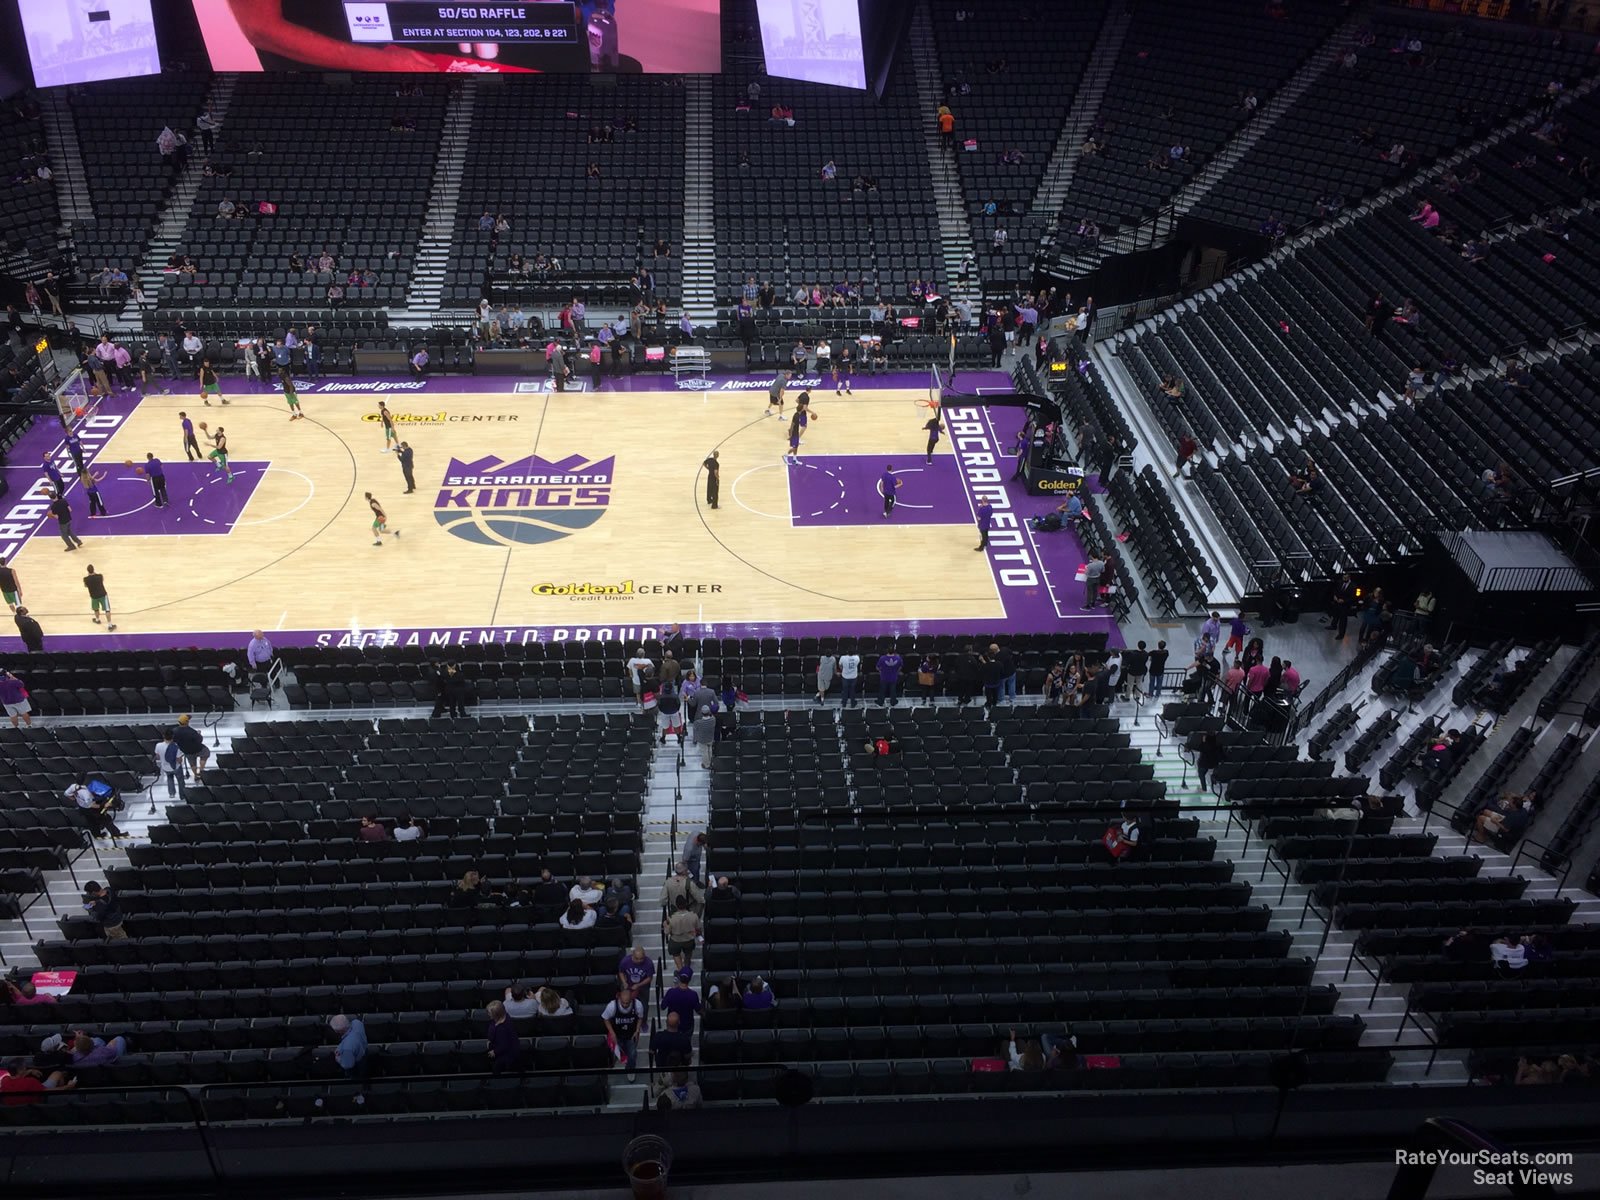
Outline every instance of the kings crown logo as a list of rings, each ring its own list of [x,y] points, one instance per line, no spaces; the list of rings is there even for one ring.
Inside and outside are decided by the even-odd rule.
[[[593,461],[574,455],[555,463],[537,456],[507,461],[492,456],[472,461],[452,460],[434,505],[437,524],[458,537],[480,545],[516,546],[549,543],[592,526],[602,517],[610,501],[615,458]]]

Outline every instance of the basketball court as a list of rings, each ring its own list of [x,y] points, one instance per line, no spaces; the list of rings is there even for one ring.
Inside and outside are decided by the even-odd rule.
[[[279,644],[479,642],[644,637],[675,621],[696,633],[940,632],[992,629],[1114,631],[1104,611],[1082,611],[1081,549],[1070,532],[1035,534],[1023,520],[1055,505],[1010,481],[1020,410],[965,406],[949,391],[940,410],[928,379],[902,375],[859,379],[853,396],[835,396],[831,383],[804,377],[788,393],[782,418],[769,414],[765,377],[631,378],[556,394],[544,380],[334,378],[300,385],[305,420],[290,422],[283,395],[251,380],[225,378],[229,406],[203,407],[191,381],[168,395],[117,392],[77,423],[110,515],[92,520],[55,420],[43,420],[9,454],[3,546],[51,648],[235,644],[253,628],[267,629]],[[68,556],[42,499],[44,454],[64,471],[83,548]],[[227,432],[233,483],[209,460],[185,460],[178,413]],[[92,625],[82,577],[90,562],[106,577],[119,630]],[[415,456],[416,491],[408,495],[396,455],[385,452],[380,399]],[[813,415],[797,460],[785,460],[796,395],[810,384]],[[166,464],[170,505],[157,509],[140,467],[152,451]],[[996,506],[989,550],[977,554],[976,503],[984,495]],[[720,507],[708,505],[703,460],[715,448],[721,462]],[[1005,375],[962,375],[963,394],[1011,390]],[[366,492],[382,504],[392,533],[375,546]],[[891,464],[900,483],[892,516],[884,518],[881,477]],[[928,462],[926,421],[940,411],[943,436]]]

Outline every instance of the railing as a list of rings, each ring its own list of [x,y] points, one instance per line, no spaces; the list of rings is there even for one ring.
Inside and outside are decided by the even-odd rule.
[[[1309,721],[1320,714],[1355,678],[1365,670],[1385,647],[1380,643],[1368,643],[1359,649],[1356,656],[1330,680],[1326,687],[1307,703],[1300,705],[1294,717],[1285,729],[1284,742],[1289,742],[1301,732]]]
[[[1530,855],[1533,848],[1543,852],[1539,865],[1541,870],[1545,870],[1555,876],[1557,884],[1554,895],[1558,898],[1567,884],[1573,864],[1570,855],[1556,851],[1549,845],[1524,836],[1518,846],[1507,872],[1507,877],[1513,876],[1524,855]],[[1545,864],[1546,860],[1560,865],[1560,873],[1556,875],[1554,868]]]

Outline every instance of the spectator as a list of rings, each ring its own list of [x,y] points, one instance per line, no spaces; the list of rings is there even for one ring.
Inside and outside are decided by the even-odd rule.
[[[1535,811],[1535,794],[1531,792],[1521,795],[1505,794],[1492,806],[1484,809],[1475,819],[1473,841],[1484,844],[1494,841],[1513,842],[1520,837],[1530,823]]]
[[[356,835],[357,840],[370,843],[388,841],[388,830],[371,816],[363,815],[360,819],[359,825]]]
[[[695,1017],[702,1009],[701,996],[688,985],[694,973],[691,968],[683,967],[676,972],[673,984],[663,992],[661,1006],[664,1013],[678,1016],[685,1034],[692,1034]]]
[[[649,994],[650,985],[656,974],[655,962],[646,954],[643,945],[635,944],[629,953],[623,956],[619,963],[617,973],[620,987],[632,989],[636,995],[647,998]]]
[[[63,795],[74,802],[94,836],[100,838],[122,839],[129,836],[116,825],[113,814],[121,805],[120,795],[115,787],[99,776],[81,772],[77,781],[64,789]]]
[[[1513,935],[1503,935],[1492,942],[1489,947],[1491,963],[1500,971],[1504,973],[1520,972],[1526,968],[1527,964],[1526,948],[1521,940]]]
[[[20,606],[15,610],[14,622],[26,649],[31,653],[42,653],[44,649],[42,628],[36,619],[32,617],[25,606]]]
[[[558,924],[564,929],[572,931],[583,930],[593,927],[597,920],[597,914],[591,909],[585,906],[581,900],[573,899],[566,910],[558,920]]]
[[[398,821],[392,835],[393,840],[397,842],[407,842],[419,840],[424,836],[424,830],[421,824],[413,820],[410,814],[403,814]]]
[[[592,908],[599,904],[603,895],[603,889],[595,885],[592,878],[586,875],[579,877],[578,881],[570,888],[567,899],[580,902],[587,908]]]
[[[486,1038],[493,1072],[497,1074],[516,1069],[521,1055],[521,1045],[519,1036],[505,1004],[497,1000],[489,1003],[486,1008],[488,1023]]]
[[[683,1029],[683,1020],[678,1011],[671,1011],[666,1014],[663,1027],[652,1034],[651,1039],[652,1055],[657,1066],[688,1066],[692,1063],[693,1047],[691,1035]]]
[[[1484,962],[1486,958],[1485,948],[1478,936],[1465,929],[1460,929],[1444,941],[1442,948],[1446,957],[1454,962],[1464,964],[1474,964]]]
[[[1121,821],[1108,827],[1102,839],[1102,843],[1112,862],[1118,862],[1133,855],[1137,852],[1142,833],[1139,817],[1131,814]]]
[[[692,959],[701,928],[698,916],[690,907],[687,896],[679,896],[674,903],[674,909],[662,924],[667,951],[673,956],[676,965],[681,968],[688,964]]]
[[[1207,777],[1215,768],[1226,760],[1226,751],[1216,731],[1206,731],[1201,736],[1196,756],[1199,785],[1202,790],[1207,786]]]
[[[775,995],[762,977],[756,976],[751,982],[744,995],[742,1006],[745,1010],[765,1010],[777,1007]]]
[[[601,1015],[619,1062],[626,1069],[628,1082],[634,1081],[635,1075],[638,1036],[644,1016],[643,1007],[629,987],[619,989],[614,1000],[607,1005]]]
[[[21,679],[9,671],[0,669],[0,705],[9,718],[13,728],[18,728],[19,721],[31,728],[31,706],[28,692]]]
[[[334,1057],[336,1063],[347,1078],[358,1080],[365,1077],[366,1069],[365,1063],[368,1045],[364,1022],[340,1013],[329,1020],[329,1028],[338,1039]]]
[[[680,861],[675,868],[674,875],[668,879],[662,890],[660,900],[661,906],[669,912],[674,911],[678,897],[688,898],[691,910],[698,912],[703,911],[704,893],[697,881],[689,873],[689,869],[686,863]]]
[[[210,751],[201,732],[193,727],[191,714],[186,713],[179,716],[177,725],[173,732],[173,738],[186,758],[191,774],[197,781],[205,768],[210,756]]]
[[[30,1006],[53,1005],[57,1003],[57,997],[51,994],[38,992],[31,979],[14,983],[8,980],[5,984],[11,1003],[16,1006]]]
[[[85,885],[82,907],[91,919],[100,926],[102,935],[106,940],[119,940],[128,937],[123,925],[123,915],[112,891],[95,880]]]
[[[702,1093],[698,1084],[689,1079],[688,1072],[680,1070],[672,1073],[669,1084],[661,1093],[657,1100],[657,1108],[661,1111],[680,1109],[695,1109],[700,1107],[702,1102]]]
[[[688,868],[690,874],[697,884],[702,882],[702,869],[703,855],[707,842],[707,835],[703,832],[693,832],[685,839],[681,860]]]
[[[546,986],[539,989],[537,996],[537,1008],[534,1015],[536,1019],[550,1019],[573,1016],[573,1011],[568,1001],[553,988]]]
[[[537,998],[525,984],[517,983],[505,989],[502,1004],[504,1010],[508,1016],[515,1020],[520,1020],[534,1017],[540,1008]]]

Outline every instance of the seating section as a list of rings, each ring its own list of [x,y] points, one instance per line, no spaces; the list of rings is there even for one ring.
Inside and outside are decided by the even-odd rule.
[[[1195,208],[1191,215],[1254,231],[1270,216],[1294,229],[1316,218],[1318,198],[1336,194],[1349,207],[1445,155],[1454,147],[1490,131],[1495,125],[1527,111],[1551,81],[1574,82],[1595,69],[1589,45],[1567,38],[1560,47],[1519,27],[1486,22],[1439,24],[1423,16],[1384,10],[1369,29],[1372,45],[1349,44],[1356,57],[1355,66],[1332,65]],[[1402,48],[1414,37],[1422,43],[1418,54]],[[1391,162],[1388,152],[1398,144],[1404,151]]]
[[[77,266],[78,298],[93,303],[99,292],[81,285],[107,264],[121,269],[133,279],[144,258],[146,246],[182,167],[181,155],[163,156],[156,147],[157,137],[164,126],[189,136],[204,102],[210,78],[203,75],[164,75],[157,77],[111,81],[77,91],[69,97],[96,220],[75,223],[71,231]]]
[[[398,97],[392,80],[376,77],[308,81],[287,89],[271,74],[239,77],[213,163],[226,174],[205,176],[190,210],[179,252],[194,259],[196,272],[168,275],[160,293],[162,307],[338,309],[347,306],[367,308],[402,305],[422,230],[444,118],[447,85],[424,81],[421,96]],[[242,214],[229,220],[218,217],[218,205],[226,199]],[[252,211],[263,200],[278,207],[274,215]],[[332,260],[329,270],[317,269],[324,253]],[[291,254],[302,257],[301,270],[290,265]]]
[[[68,1024],[130,1039],[130,1050],[94,1080],[105,1085],[228,1083],[273,1085],[217,1096],[219,1120],[295,1115],[283,1089],[300,1081],[338,1079],[325,1022],[337,1011],[361,1015],[370,1041],[368,1113],[495,1107],[598,1107],[606,1101],[609,1058],[599,1012],[615,990],[615,966],[630,938],[625,919],[570,932],[557,923],[572,879],[587,876],[632,892],[638,887],[643,807],[654,724],[623,715],[548,718],[498,717],[450,724],[411,720],[251,723],[229,752],[219,755],[126,866],[108,871],[128,937],[109,941],[78,915],[61,920],[65,940],[39,945],[40,963],[79,972],[72,991],[53,1008],[51,1030]],[[516,1081],[503,1094],[475,1080],[465,1089],[381,1083],[385,1078],[481,1070],[485,1060],[483,1005],[517,982],[550,985],[569,1001],[573,1015],[521,1022],[534,1069],[571,1073]],[[388,825],[405,814],[421,822],[425,836],[409,842],[369,842],[355,836],[361,816]],[[28,1050],[43,1036],[42,1025],[16,1022],[0,1030],[6,1053]],[[482,873],[481,894],[458,885],[469,871]],[[334,1092],[338,1112],[355,1106],[354,1093]],[[541,870],[550,870],[559,886],[540,888]]]
[[[637,297],[628,281],[646,263],[655,277],[657,294],[675,306],[681,298],[680,262],[684,203],[684,104],[681,91],[648,77],[607,76],[602,87],[586,78],[555,76],[502,80],[475,91],[472,138],[467,142],[444,294],[445,304],[471,308],[480,298],[555,306],[581,293],[588,304],[631,305]],[[540,254],[560,260],[561,270],[512,275],[510,257],[519,254],[531,263]],[[479,229],[485,212],[510,222],[506,232]],[[651,259],[651,251],[658,238],[668,243],[673,257]],[[599,170],[599,178],[587,177],[591,164]]]
[[[911,64],[900,54],[880,102],[854,91],[787,79],[763,78],[760,99],[747,99],[747,87],[757,77],[746,70],[729,70],[712,82],[712,151],[716,192],[717,288],[719,302],[735,305],[746,276],[773,283],[780,298],[791,298],[800,287],[829,293],[845,281],[854,286],[859,305],[879,297],[896,305],[911,300],[913,280],[947,295],[952,281],[944,278],[938,223]],[[774,105],[794,109],[793,127],[769,118]],[[874,177],[877,190],[855,190],[856,177]],[[834,162],[838,176],[828,181],[821,176],[827,162]]]
[[[1311,960],[1290,958],[1288,936],[1268,930],[1269,908],[1250,904],[1251,890],[1170,800],[1116,724],[1097,711],[1023,707],[999,711],[922,708],[878,714],[795,713],[786,722],[768,721],[714,752],[711,788],[712,869],[737,879],[738,891],[713,891],[707,913],[704,969],[709,979],[765,979],[781,1001],[775,1011],[708,1010],[700,1047],[705,1065],[778,1060],[802,1064],[822,1096],[1077,1088],[1257,1086],[1271,1052],[1293,1044],[1312,1051],[1313,1077],[1322,1082],[1384,1078],[1388,1055],[1356,1050],[1363,1023],[1334,1013],[1335,989],[1311,984]],[[1001,1056],[1009,1027],[1021,1039],[1074,1036],[1064,1068],[984,1080],[951,1061]],[[1101,837],[1121,812],[1145,814],[1138,854],[1113,862]],[[740,1085],[719,1079],[702,1081],[708,1101],[751,1097]],[[886,760],[856,749],[880,736],[897,747]]]
[[[981,11],[953,0],[934,0],[931,9],[947,104],[953,112],[956,162],[972,227],[972,239],[981,256],[990,249],[995,231],[1004,228],[1008,237],[1003,249],[983,257],[982,275],[991,283],[1032,284],[1032,258],[1052,213],[1031,211],[1035,195],[1083,77],[1108,7],[1100,0],[1045,10]]]
[[[38,179],[37,168],[48,165],[47,137],[36,99],[22,98],[0,109],[0,161],[6,165],[4,204],[0,208],[0,262],[13,274],[42,277],[44,266],[57,258],[56,227],[60,220],[54,183]]]
[[[1099,109],[1098,151],[1080,158],[1059,218],[1064,233],[1086,219],[1100,226],[1103,235],[1153,215],[1257,113],[1324,40],[1343,12],[1337,5],[1297,5],[1287,18],[1249,0],[1233,0],[1201,7],[1176,0],[1137,5]],[[1188,152],[1176,161],[1169,154],[1175,144]],[[1246,97],[1255,96],[1256,108],[1246,108]]]

